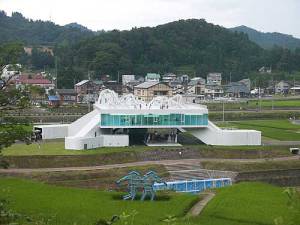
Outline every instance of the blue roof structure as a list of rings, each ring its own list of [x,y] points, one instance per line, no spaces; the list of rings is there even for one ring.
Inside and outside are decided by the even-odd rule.
[[[55,96],[48,96],[48,100],[51,101],[60,101],[59,97],[54,95]]]

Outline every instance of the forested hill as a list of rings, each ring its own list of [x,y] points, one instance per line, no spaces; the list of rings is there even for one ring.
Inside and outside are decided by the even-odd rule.
[[[10,17],[0,10],[0,45],[6,42],[20,40],[26,45],[53,45],[58,64],[59,84],[63,87],[72,87],[73,82],[87,77],[87,72],[96,78],[101,74],[108,74],[116,78],[120,74],[135,74],[144,75],[149,72],[165,73],[169,72],[201,76],[205,76],[210,72],[222,72],[225,80],[229,80],[229,75],[234,80],[248,77],[250,72],[256,71],[263,66],[271,66],[274,71],[292,72],[300,70],[300,48],[291,51],[287,49],[276,47],[269,50],[264,49],[250,40],[246,33],[234,32],[226,28],[208,23],[204,20],[191,19],[187,20],[181,20],[154,27],[134,28],[128,31],[107,31],[93,32],[80,25],[75,23],[64,26],[58,26],[51,22],[33,21],[25,18],[19,13],[15,13]],[[53,67],[53,58],[52,63],[42,64],[42,68]]]
[[[260,32],[254,29],[250,28],[246,26],[238,26],[240,27],[231,28],[232,31],[242,32],[247,34],[250,37],[248,38],[262,47],[268,49],[272,48],[275,45],[293,50],[297,48],[300,48],[300,39],[296,38],[291,35],[273,32],[274,33],[268,33]]]
[[[93,32],[87,29],[82,29],[82,27],[78,27],[73,25],[67,26],[60,26],[48,21],[43,21],[39,20],[35,21],[28,19],[24,18],[21,13],[13,13],[11,17],[6,15],[5,11],[0,11],[0,44],[3,43],[13,41],[18,41],[22,42],[26,45],[52,45],[66,43],[73,43],[77,42],[82,39],[94,36]]]
[[[230,71],[239,76],[248,71],[257,70],[258,67],[264,65],[262,57],[263,49],[254,43],[248,40],[247,35],[232,32],[225,28],[208,23],[204,20],[189,19],[191,20],[182,20],[162,25],[152,28],[147,27],[143,28],[133,29],[129,31],[112,31],[81,42],[76,45],[66,49],[56,49],[56,52],[64,64],[78,66],[87,70],[92,70],[99,74],[108,74],[115,75],[119,72],[124,73],[144,74],[148,72],[158,72],[162,73],[167,72],[188,73],[190,72],[205,76],[207,72],[216,71],[226,72],[229,74]]]

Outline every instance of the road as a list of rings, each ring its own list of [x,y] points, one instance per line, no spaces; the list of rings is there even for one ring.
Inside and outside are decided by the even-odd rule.
[[[0,174],[22,174],[40,172],[59,172],[80,171],[103,170],[109,169],[120,168],[131,167],[151,165],[165,165],[188,164],[198,164],[202,162],[210,162],[208,161],[217,162],[250,162],[248,163],[255,162],[265,162],[266,160],[271,161],[285,161],[300,160],[300,156],[291,156],[289,157],[271,158],[266,159],[262,158],[263,159],[218,159],[214,158],[204,159],[192,159],[172,160],[150,161],[135,162],[129,163],[119,164],[103,165],[99,166],[77,167],[50,168],[20,169],[11,168],[9,169],[0,169]]]

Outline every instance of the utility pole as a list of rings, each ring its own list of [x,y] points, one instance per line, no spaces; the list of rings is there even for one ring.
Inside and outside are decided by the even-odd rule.
[[[261,111],[261,88],[259,86],[259,111]]]
[[[57,63],[58,65],[57,60],[57,56],[55,56],[55,70],[56,84],[56,89],[58,89],[58,75],[57,68],[58,67]]]

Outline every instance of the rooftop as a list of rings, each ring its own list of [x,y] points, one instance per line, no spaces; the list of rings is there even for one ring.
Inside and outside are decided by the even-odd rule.
[[[57,93],[62,94],[72,94],[76,95],[77,94],[75,90],[73,89],[57,89]]]
[[[35,75],[31,77],[32,76],[26,75],[20,75],[17,80],[18,83],[25,84],[52,84],[52,82],[50,80],[46,79],[41,75]]]
[[[74,85],[76,86],[80,86],[90,81],[88,80],[83,80],[78,83]]]
[[[54,95],[52,96],[48,96],[48,100],[51,101],[59,101],[59,97]]]
[[[144,82],[134,87],[137,88],[142,88],[146,89],[158,84],[160,83],[157,81],[147,81],[149,82]]]

